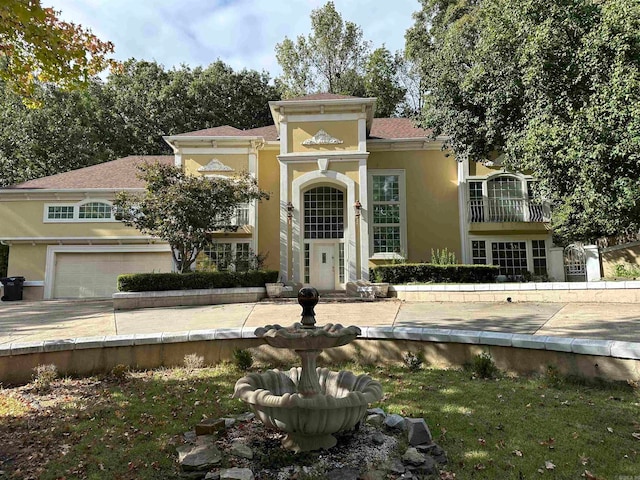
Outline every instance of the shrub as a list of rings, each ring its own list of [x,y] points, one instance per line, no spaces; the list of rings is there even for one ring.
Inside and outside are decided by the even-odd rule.
[[[424,352],[420,351],[416,353],[409,351],[402,354],[402,359],[404,364],[411,372],[415,372],[419,370],[424,362],[425,360]]]
[[[52,364],[47,364],[45,365],[39,365],[34,368],[33,383],[36,389],[40,391],[45,391],[49,390],[52,382],[58,377],[58,373],[56,365]]]
[[[253,364],[253,357],[250,351],[248,350],[235,349],[233,353],[234,363],[240,370],[245,371],[249,369]]]
[[[449,252],[447,248],[445,248],[442,250],[439,249],[435,250],[431,249],[431,264],[442,265],[456,265],[456,257],[455,252]]]
[[[192,354],[188,354],[184,356],[184,365],[186,370],[191,371],[198,369],[203,367],[204,363],[204,357],[194,353]]]
[[[125,292],[182,290],[243,287],[264,287],[265,283],[275,283],[278,278],[278,271],[267,270],[266,271],[232,272],[196,272],[184,274],[174,273],[144,273],[119,275],[118,280],[118,290]]]
[[[382,265],[378,266],[370,270],[370,278],[380,279],[379,281],[393,284],[416,283],[493,283],[500,269],[496,266],[490,265],[439,265],[420,263],[422,264]]]
[[[640,266],[628,263],[619,263],[614,266],[614,276],[616,277],[631,278],[635,278],[640,277]]]
[[[491,355],[485,352],[479,355],[476,355],[471,362],[470,369],[476,378],[477,377],[487,379],[495,378],[499,371],[498,367],[495,364]]]

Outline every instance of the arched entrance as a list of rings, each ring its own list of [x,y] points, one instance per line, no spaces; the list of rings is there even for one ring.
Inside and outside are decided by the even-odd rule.
[[[312,284],[320,290],[335,290],[337,285],[345,283],[345,257],[344,242],[345,220],[345,192],[333,186],[324,185],[311,188],[303,192],[303,234],[304,268],[304,283]]]

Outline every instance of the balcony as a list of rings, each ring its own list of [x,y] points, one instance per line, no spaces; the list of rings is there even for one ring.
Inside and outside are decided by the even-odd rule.
[[[548,203],[540,200],[519,199],[485,198],[484,199],[470,200],[468,204],[468,215],[469,223],[505,223],[524,222],[528,223],[539,222],[550,222],[550,207]]]

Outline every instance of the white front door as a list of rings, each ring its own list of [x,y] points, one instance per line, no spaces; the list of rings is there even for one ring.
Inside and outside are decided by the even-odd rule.
[[[310,277],[311,285],[319,290],[334,290],[336,287],[335,277],[336,277],[336,244],[323,244],[315,243],[311,245],[312,256]]]

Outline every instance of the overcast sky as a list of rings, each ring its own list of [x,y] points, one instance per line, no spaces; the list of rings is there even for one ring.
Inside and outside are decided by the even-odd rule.
[[[119,61],[132,58],[157,61],[167,67],[185,64],[190,66],[207,65],[220,58],[235,69],[267,70],[273,77],[280,73],[274,53],[275,45],[287,37],[292,38],[310,33],[310,12],[325,4],[325,0],[44,0],[42,4],[62,11],[61,18],[89,27],[100,39],[114,42],[116,50],[115,56]],[[372,41],[374,49],[384,44],[393,52],[404,48],[404,33],[412,23],[412,13],[420,8],[418,0],[334,0],[334,4],[345,20],[352,21],[362,28],[365,39]]]

